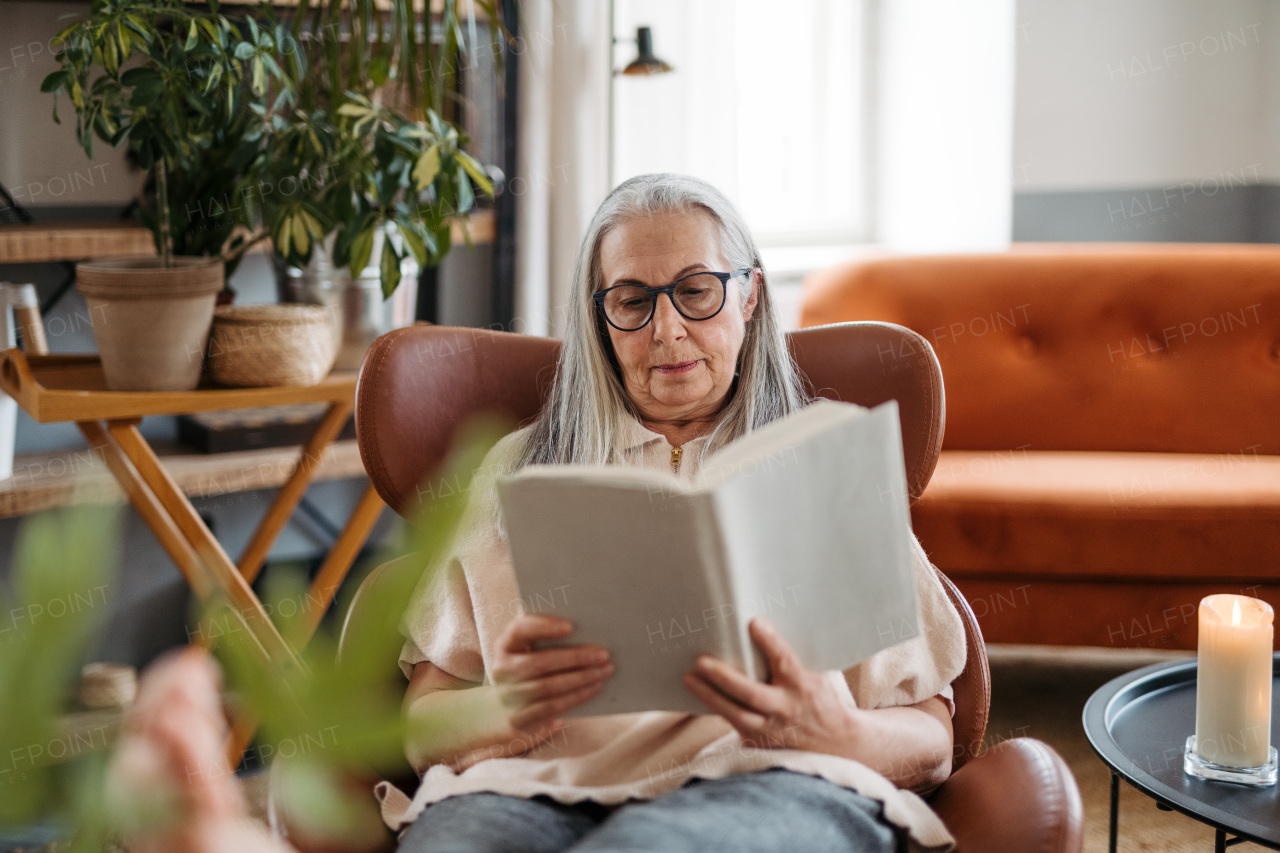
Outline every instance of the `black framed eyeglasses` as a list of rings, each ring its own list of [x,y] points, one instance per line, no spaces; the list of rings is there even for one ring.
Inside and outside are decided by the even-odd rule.
[[[653,319],[659,294],[667,294],[676,310],[688,320],[697,321],[711,319],[721,311],[726,301],[727,281],[751,272],[751,267],[728,272],[700,272],[691,274],[663,287],[649,287],[641,285],[623,284],[595,292],[592,296],[609,324],[620,331],[628,332],[642,329]]]

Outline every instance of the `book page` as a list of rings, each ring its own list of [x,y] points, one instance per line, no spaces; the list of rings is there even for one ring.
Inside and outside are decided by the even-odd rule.
[[[910,521],[897,404],[892,400],[869,411],[847,404],[820,402],[813,405],[828,409],[808,420],[821,428],[797,430],[788,446],[784,433],[790,418],[771,425],[767,456],[730,458],[732,472],[715,490],[717,513],[724,531],[741,634],[746,639],[746,622],[754,615],[767,617],[794,649],[804,665],[813,670],[846,669],[881,649],[920,633],[910,542]],[[748,674],[764,679],[767,674],[758,651]]]
[[[756,430],[724,447],[705,460],[694,480],[694,489],[710,491],[741,472],[755,470],[758,466],[777,467],[788,450],[815,435],[854,418],[865,416],[869,410],[857,405],[826,400],[819,400],[788,416]]]
[[[729,596],[723,588],[723,550],[708,498],[664,489],[662,478],[643,477],[647,484],[620,482],[613,467],[557,466],[526,469],[498,483],[518,582],[527,612],[553,613],[572,620],[576,629],[567,639],[554,645],[599,644],[609,649],[616,670],[599,694],[564,716],[576,716],[656,710],[708,713],[706,708],[681,682],[701,652],[741,661],[727,644],[734,636],[724,608]]]

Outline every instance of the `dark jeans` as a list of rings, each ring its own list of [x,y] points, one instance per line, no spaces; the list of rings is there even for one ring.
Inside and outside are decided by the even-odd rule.
[[[613,808],[590,802],[564,805],[542,795],[527,799],[491,793],[457,795],[430,805],[406,831],[398,848],[401,853],[604,853],[608,851],[660,851],[664,853],[687,853],[790,851],[856,853],[897,851],[901,832],[883,818],[881,804],[824,779],[777,768],[709,780],[693,779],[677,790],[652,800],[632,800]]]

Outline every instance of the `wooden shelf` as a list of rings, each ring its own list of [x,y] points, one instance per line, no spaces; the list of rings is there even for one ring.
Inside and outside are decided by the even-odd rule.
[[[0,228],[0,263],[34,263],[83,260],[89,258],[98,258],[155,254],[154,244],[149,230],[129,223],[61,223],[44,225],[7,225]]]
[[[257,6],[262,0],[221,0],[221,5],[234,7]],[[272,7],[282,9],[289,9],[296,8],[299,4],[298,0],[269,0]],[[389,0],[375,0],[375,8],[381,11],[388,12],[393,11],[393,3]],[[488,23],[488,16],[481,7],[474,6],[476,23]],[[443,13],[443,0],[430,0],[432,14],[439,15]],[[460,19],[465,23],[467,19],[469,3],[461,2],[458,10]],[[413,0],[413,7],[415,12],[420,12],[423,7],[423,0]],[[186,6],[208,6],[203,2],[194,2],[186,0]],[[349,8],[351,4],[347,0],[343,0],[343,6]],[[312,0],[310,6],[313,10],[317,4]]]
[[[462,244],[464,239],[464,231],[469,231],[471,242],[475,244],[489,244],[494,242],[496,235],[496,212],[492,209],[480,209],[474,211],[465,219],[455,220],[451,229],[453,242],[457,245]]]
[[[19,455],[14,459],[14,476],[0,481],[0,519],[76,504],[95,503],[124,503],[126,498],[101,456],[89,447],[61,451]],[[186,495],[193,497],[216,498],[254,490],[276,488],[283,484],[294,469],[301,449],[297,446],[215,454],[193,453],[188,446],[176,443],[154,445],[164,467]],[[314,480],[319,481],[363,477],[365,473],[356,442],[347,440],[334,443],[324,452]]]
[[[151,233],[147,229],[129,223],[65,223],[42,225],[0,225],[0,263],[33,263],[56,262],[134,255],[155,255]],[[496,219],[493,209],[476,210],[466,219],[454,220],[451,236],[456,244],[464,243],[464,233],[469,230],[472,242],[476,244],[492,244],[496,231]],[[262,241],[250,251],[258,252],[270,251],[270,241]]]

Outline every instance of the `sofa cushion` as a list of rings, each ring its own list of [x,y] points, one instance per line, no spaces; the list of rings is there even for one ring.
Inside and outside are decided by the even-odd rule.
[[[943,451],[929,486],[911,511],[915,530],[934,563],[964,587],[964,578],[1034,577],[1066,581],[1090,579],[1237,582],[1280,581],[1280,457],[1252,454],[1183,454],[1062,451]]]
[[[907,326],[927,338],[937,355],[944,375],[947,409],[944,449],[986,450],[1025,447],[1041,450],[1191,452],[1234,453],[1259,444],[1261,453],[1280,454],[1276,414],[1280,409],[1280,247],[1267,245],[1022,244],[1005,253],[939,256],[898,256],[855,262],[815,272],[805,280],[801,322],[805,326],[854,320],[879,320]],[[900,354],[885,352],[886,365]]]

